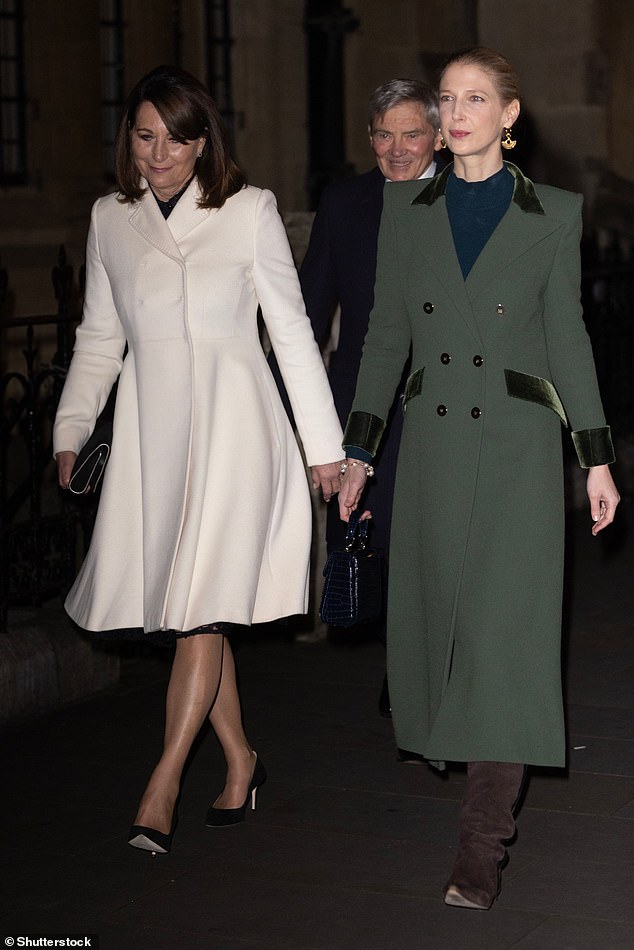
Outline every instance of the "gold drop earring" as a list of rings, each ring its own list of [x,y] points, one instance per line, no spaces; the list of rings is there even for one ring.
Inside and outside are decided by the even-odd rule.
[[[439,128],[440,138],[441,149],[446,149],[447,145],[442,134]]]
[[[502,147],[508,150],[512,149],[517,145],[517,141],[511,138],[511,128],[504,128],[505,135],[501,143]]]

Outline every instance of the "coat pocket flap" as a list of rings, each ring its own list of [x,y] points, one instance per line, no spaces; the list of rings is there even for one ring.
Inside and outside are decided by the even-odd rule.
[[[405,412],[408,401],[412,398],[421,394],[422,390],[422,383],[424,371],[424,367],[411,374],[407,379],[403,395],[403,402],[402,404],[403,412]]]
[[[550,381],[540,377],[511,370],[504,369],[507,392],[509,396],[532,402],[550,409],[557,414],[564,426],[569,426],[563,405],[554,385]]]

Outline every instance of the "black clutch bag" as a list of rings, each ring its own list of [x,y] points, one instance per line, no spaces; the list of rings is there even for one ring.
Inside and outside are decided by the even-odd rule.
[[[79,453],[75,462],[68,487],[73,494],[80,495],[95,492],[100,483],[110,453],[112,441],[112,422],[108,421],[101,424],[97,427]]]
[[[349,521],[343,550],[330,552],[324,568],[324,585],[320,605],[320,615],[322,622],[329,625],[346,627],[378,619],[381,611],[382,597],[382,577],[381,558],[367,543],[369,520],[359,521],[357,513],[353,513]]]

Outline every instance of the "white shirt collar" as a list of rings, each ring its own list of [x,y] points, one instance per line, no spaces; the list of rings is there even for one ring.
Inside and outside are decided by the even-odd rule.
[[[432,162],[420,177],[419,175],[417,180],[420,180],[429,178],[434,177],[436,169],[436,162],[432,160]],[[390,182],[393,180],[386,178],[386,182]]]

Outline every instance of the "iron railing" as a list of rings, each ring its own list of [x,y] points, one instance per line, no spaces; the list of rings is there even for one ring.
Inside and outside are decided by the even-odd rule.
[[[68,504],[56,487],[55,470],[52,454],[52,425],[70,358],[73,329],[79,315],[72,310],[73,290],[73,268],[68,264],[63,246],[51,274],[58,306],[55,314],[3,319],[2,334],[6,345],[22,338],[23,368],[6,371],[0,381],[0,629],[6,629],[8,604],[39,604],[68,586],[73,577],[78,511]],[[41,362],[36,332],[48,327],[55,327],[56,350],[49,364]],[[0,277],[0,286],[5,296],[8,282],[4,268]]]

